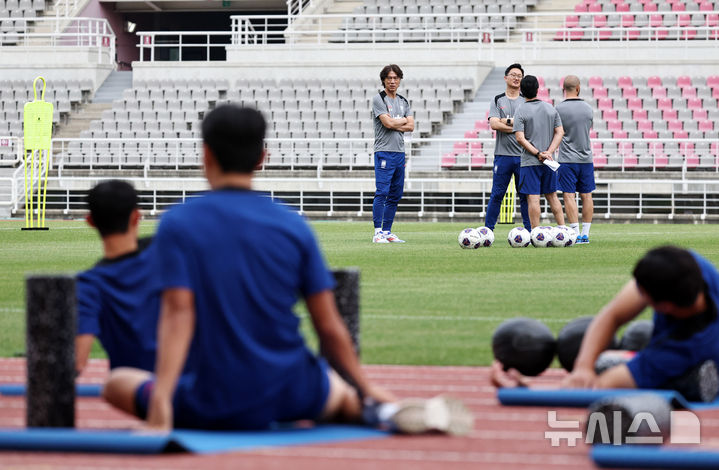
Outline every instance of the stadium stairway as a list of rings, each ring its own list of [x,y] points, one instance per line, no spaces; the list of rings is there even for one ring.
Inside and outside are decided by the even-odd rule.
[[[112,71],[108,77],[99,88],[96,92],[92,102],[95,103],[111,103],[116,99],[121,99],[123,95],[123,91],[126,89],[132,88],[132,71]]]
[[[6,218],[11,217],[11,184],[10,179],[16,170],[14,167],[0,167],[0,218]]]
[[[453,114],[449,123],[444,125],[439,133],[433,136],[437,138],[463,138],[466,131],[473,128],[475,121],[485,119],[489,108],[490,101],[498,94],[504,91],[506,87],[504,80],[504,67],[495,67],[487,76],[478,89],[473,100],[464,103],[460,111]],[[437,171],[439,164],[437,157],[451,149],[451,143],[444,142],[431,144],[416,151],[413,157],[412,169],[422,171]]]

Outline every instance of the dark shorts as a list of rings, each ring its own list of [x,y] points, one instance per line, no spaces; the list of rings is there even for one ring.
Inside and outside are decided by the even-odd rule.
[[[561,163],[558,173],[559,179],[559,188],[562,192],[573,193],[579,192],[581,194],[590,193],[595,190],[594,165],[591,163]]]
[[[211,409],[199,410],[189,403],[197,385],[184,375],[179,379],[173,402],[175,428],[215,429],[237,430],[246,429],[263,429],[276,422],[289,422],[308,419],[313,420],[320,417],[329,396],[329,369],[325,360],[321,358],[313,358],[295,370],[295,378],[289,381],[278,393],[267,397],[261,404],[239,412],[227,413],[223,410]],[[136,391],[135,396],[136,415],[144,420],[147,415],[150,397],[154,386],[154,378],[141,384]],[[247,377],[247,383],[251,383],[253,378]]]
[[[520,179],[518,189],[519,193],[535,195],[552,193],[556,192],[558,179],[557,173],[545,165],[537,166],[525,166],[520,168]]]

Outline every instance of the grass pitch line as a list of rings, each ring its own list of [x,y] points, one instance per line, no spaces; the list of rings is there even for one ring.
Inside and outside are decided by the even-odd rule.
[[[394,315],[372,314],[363,314],[362,318],[389,320],[416,320],[431,321],[435,320],[446,321],[460,321],[467,320],[476,321],[499,322],[506,321],[509,317],[491,316],[460,316],[430,315]],[[563,318],[531,317],[540,321],[550,323],[565,323],[575,318]]]

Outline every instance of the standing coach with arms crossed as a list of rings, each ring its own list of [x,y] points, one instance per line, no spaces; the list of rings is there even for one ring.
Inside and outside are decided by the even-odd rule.
[[[520,169],[520,157],[522,150],[515,137],[513,127],[513,118],[521,105],[526,101],[520,93],[520,83],[525,73],[520,64],[511,64],[505,71],[506,92],[495,96],[490,104],[489,117],[489,123],[491,128],[496,131],[496,140],[494,156],[492,191],[486,214],[485,225],[493,231],[500,212],[501,204],[512,176],[515,175],[515,182],[518,186]],[[531,231],[526,194],[519,193],[520,208],[524,226]]]
[[[569,226],[578,233],[577,244],[589,244],[589,232],[593,215],[593,207],[592,192],[595,188],[593,159],[591,150],[589,132],[593,122],[593,115],[592,108],[579,97],[580,87],[580,79],[572,74],[564,78],[563,88],[565,93],[565,101],[555,106],[562,122],[565,134],[559,148],[558,161],[562,164],[558,171],[559,183],[559,188],[562,192]],[[579,191],[582,202],[582,232],[579,231],[578,210],[575,195]]]
[[[552,160],[552,156],[559,146],[564,134],[560,117],[556,109],[549,104],[537,99],[539,84],[535,76],[529,75],[521,80],[521,89],[526,101],[519,111],[514,121],[514,128],[517,140],[524,149],[521,156],[521,164],[519,186],[519,192],[527,195],[531,225],[533,229],[540,225],[541,210],[539,202],[539,195],[543,193],[549,204],[558,225],[564,225],[564,217],[562,207],[556,194],[557,184],[557,172],[542,163],[546,160]]]
[[[372,99],[372,111],[375,132],[374,159],[376,190],[373,206],[374,235],[372,242],[377,243],[400,243],[404,242],[390,231],[399,201],[402,197],[404,184],[405,158],[404,132],[412,132],[414,128],[414,120],[408,100],[397,93],[403,73],[397,64],[389,64],[380,71],[380,78],[384,89]]]

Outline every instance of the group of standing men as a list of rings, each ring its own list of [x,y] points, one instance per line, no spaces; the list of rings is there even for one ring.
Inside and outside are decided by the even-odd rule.
[[[485,225],[494,231],[502,202],[513,175],[517,184],[523,225],[529,230],[540,225],[540,195],[544,194],[559,226],[565,224],[562,206],[556,194],[557,189],[562,191],[569,226],[578,234],[577,243],[589,243],[589,235],[593,214],[592,192],[595,188],[594,171],[589,135],[593,122],[592,108],[579,98],[580,84],[579,78],[571,74],[563,79],[565,100],[555,107],[538,99],[539,83],[535,76],[525,75],[521,65],[514,63],[505,70],[506,91],[497,95],[490,104],[489,119],[490,127],[496,131],[496,139],[492,190],[486,213]],[[391,227],[403,189],[405,160],[403,135],[414,130],[414,121],[409,102],[396,92],[403,75],[398,65],[392,64],[381,69],[380,77],[384,90],[378,93],[372,101],[375,130],[375,164],[376,190],[373,208],[374,232],[373,243],[403,242],[391,232]],[[578,208],[575,195],[578,191],[582,201],[582,227],[580,232]],[[553,156],[557,150],[559,166],[555,164]]]

